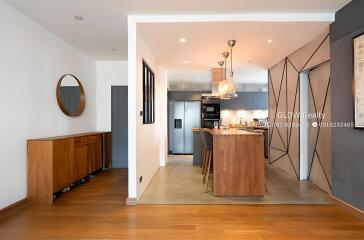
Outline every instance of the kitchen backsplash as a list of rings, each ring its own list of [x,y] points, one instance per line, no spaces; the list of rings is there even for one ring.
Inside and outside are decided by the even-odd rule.
[[[268,117],[268,110],[246,110],[243,109],[239,110],[222,110],[221,113],[221,121],[222,125],[238,125],[247,123],[251,122],[255,118],[260,119],[264,119]]]

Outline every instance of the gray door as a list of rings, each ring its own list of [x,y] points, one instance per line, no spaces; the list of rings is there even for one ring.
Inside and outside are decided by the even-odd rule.
[[[184,140],[184,153],[188,154],[192,154],[193,152],[193,134],[192,129],[194,128],[198,128],[200,127],[201,119],[201,113],[200,115],[201,107],[201,103],[198,101],[192,101],[190,102],[185,102],[185,117]]]
[[[112,105],[112,139],[112,168],[128,168],[128,86],[112,86]]]

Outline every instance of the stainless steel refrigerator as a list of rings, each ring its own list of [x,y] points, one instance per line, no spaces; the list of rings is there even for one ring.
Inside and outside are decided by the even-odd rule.
[[[169,104],[169,152],[172,154],[193,154],[193,135],[192,128],[200,128],[201,122],[201,101],[170,101]]]

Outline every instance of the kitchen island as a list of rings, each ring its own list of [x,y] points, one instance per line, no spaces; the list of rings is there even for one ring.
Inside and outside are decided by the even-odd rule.
[[[201,129],[203,131],[209,132],[213,137],[213,172],[214,194],[216,196],[265,196],[265,189],[264,155],[264,137],[262,133],[238,129]],[[199,133],[200,129],[192,129],[195,133]]]

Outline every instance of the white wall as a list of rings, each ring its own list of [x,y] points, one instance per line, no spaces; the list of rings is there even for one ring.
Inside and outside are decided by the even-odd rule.
[[[168,152],[168,127],[167,123],[168,115],[167,111],[168,97],[168,71],[164,67],[160,67],[158,71],[159,71],[159,79],[156,84],[156,87],[158,95],[156,98],[156,103],[158,112],[155,113],[158,114],[157,118],[158,122],[157,123],[159,136],[160,146],[160,166],[164,167],[166,165]]]
[[[27,170],[26,139],[91,131],[96,130],[96,63],[69,44],[31,20],[0,0],[0,30],[1,34],[0,43],[0,79],[1,83],[0,94],[0,107],[2,114],[0,120],[0,130],[1,134],[0,147],[0,209],[26,197],[27,193]],[[77,76],[83,84],[86,95],[86,108],[82,116],[75,118],[66,117],[58,107],[55,92],[58,79],[65,73],[71,73]]]
[[[165,140],[167,136],[167,77],[166,70],[157,63],[150,48],[148,46],[141,33],[138,30],[136,36],[136,110],[137,108],[136,117],[136,176],[137,184],[136,188],[137,198],[139,199],[143,193],[160,166],[166,160],[161,158],[161,156],[166,156],[166,151]],[[155,74],[155,111],[156,115],[154,124],[143,124],[143,117],[138,113],[143,110],[143,78],[142,63],[143,59],[146,61]],[[139,179],[142,175],[143,181],[139,184]]]
[[[128,86],[128,65],[127,61],[99,61],[96,63],[97,69],[97,96],[96,100],[97,104],[97,131],[111,131],[111,86]]]
[[[128,136],[129,151],[128,162],[128,197],[131,199],[135,198],[139,200],[148,185],[158,170],[160,166],[165,164],[167,152],[166,141],[167,143],[167,72],[163,67],[158,65],[151,50],[148,46],[141,33],[137,31],[137,25],[133,18],[129,16],[128,23],[128,105],[129,109],[128,124],[129,131]],[[139,115],[143,108],[142,83],[142,64],[143,58],[155,73],[155,114],[155,124],[143,125],[143,117]],[[143,177],[143,182],[138,182],[141,176]]]
[[[300,180],[305,180],[309,178],[309,156],[308,156],[310,140],[309,137],[309,127],[300,127],[299,142],[299,146],[300,150],[299,154],[299,162],[300,166],[299,169],[299,173]],[[300,112],[305,113],[309,113],[309,96],[310,92],[309,87],[309,76],[308,72],[300,73],[299,90],[299,94]],[[309,119],[303,116],[299,118],[300,126],[308,126],[309,122]]]

